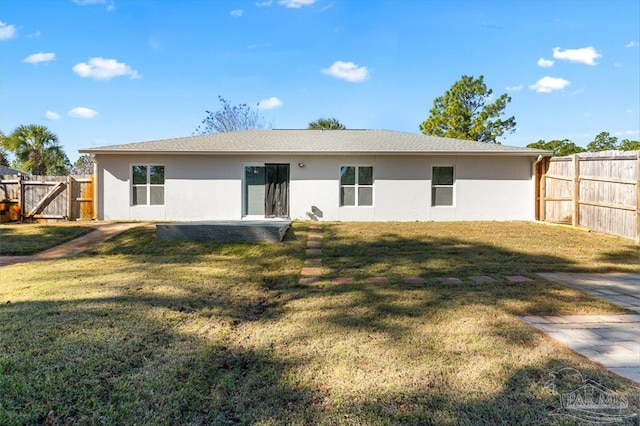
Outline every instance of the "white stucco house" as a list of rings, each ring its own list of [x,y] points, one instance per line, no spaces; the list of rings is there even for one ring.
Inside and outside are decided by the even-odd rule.
[[[251,130],[82,149],[80,153],[95,154],[97,161],[97,192],[98,218],[106,220],[155,220],[188,221],[278,218],[351,221],[533,220],[535,208],[535,163],[552,152],[547,151],[383,130]]]

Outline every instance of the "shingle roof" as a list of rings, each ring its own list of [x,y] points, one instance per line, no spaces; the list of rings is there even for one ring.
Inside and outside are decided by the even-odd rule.
[[[80,153],[105,154],[126,154],[143,153],[166,154],[294,154],[327,155],[364,154],[370,155],[429,154],[483,155],[523,155],[528,156],[551,155],[551,151],[541,150],[464,140],[385,130],[247,130],[234,132],[213,134],[81,149]]]
[[[1,165],[0,166],[0,175],[16,175],[19,173],[24,173],[17,170],[11,168],[7,166]]]

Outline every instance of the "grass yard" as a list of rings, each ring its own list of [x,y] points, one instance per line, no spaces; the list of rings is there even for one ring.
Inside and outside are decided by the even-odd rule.
[[[18,224],[17,223],[0,225],[0,255],[31,255],[79,237],[92,231],[93,228],[82,225],[81,226],[65,224],[42,225],[32,224]]]
[[[327,277],[355,276],[354,284],[332,285],[329,280],[310,285],[298,285],[308,233],[308,223],[294,223],[292,232],[283,244],[233,245],[187,242],[157,242],[152,229],[132,229],[74,258],[4,267],[0,296],[0,425],[45,424],[49,412],[56,425],[89,424],[227,425],[232,424],[280,425],[285,424],[370,425],[421,424],[573,424],[569,418],[549,417],[549,407],[558,406],[559,397],[543,386],[550,374],[567,366],[628,398],[631,413],[640,410],[640,389],[550,340],[518,319],[519,315],[586,314],[613,314],[626,312],[614,305],[534,277],[532,271],[638,271],[639,246],[620,238],[530,223],[333,223],[324,225],[323,267]],[[441,284],[437,276],[492,275],[499,280],[493,284]],[[535,279],[532,283],[507,283],[501,275],[522,273]],[[405,284],[399,277],[416,274],[427,278],[427,284]],[[389,276],[389,284],[367,283],[364,276]]]

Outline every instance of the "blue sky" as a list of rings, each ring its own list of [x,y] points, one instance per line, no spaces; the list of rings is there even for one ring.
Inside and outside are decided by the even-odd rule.
[[[219,109],[219,95],[233,103],[257,106],[273,128],[304,128],[319,117],[336,117],[349,128],[376,128],[419,133],[418,125],[427,118],[434,100],[463,75],[482,76],[495,94],[507,93],[513,98],[505,113],[517,119],[516,132],[501,139],[504,144],[522,146],[538,140],[569,139],[583,147],[603,130],[622,139],[640,139],[640,2],[636,0],[580,1],[469,1],[261,0],[253,1],[135,0],[3,0],[0,4],[0,130],[9,135],[20,124],[44,124],[57,134],[72,162],[77,158],[79,148],[192,135],[207,111]]]

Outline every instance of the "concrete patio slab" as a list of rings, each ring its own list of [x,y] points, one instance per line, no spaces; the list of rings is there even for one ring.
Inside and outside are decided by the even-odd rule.
[[[544,332],[550,337],[566,345],[571,349],[606,367],[615,373],[640,385],[640,314],[626,314],[624,315],[574,315],[551,317],[540,317],[530,316],[522,318],[526,323]],[[640,312],[640,298],[636,297],[640,289],[640,274],[598,274],[576,273],[540,273],[536,275],[555,282],[588,293],[624,307]]]

